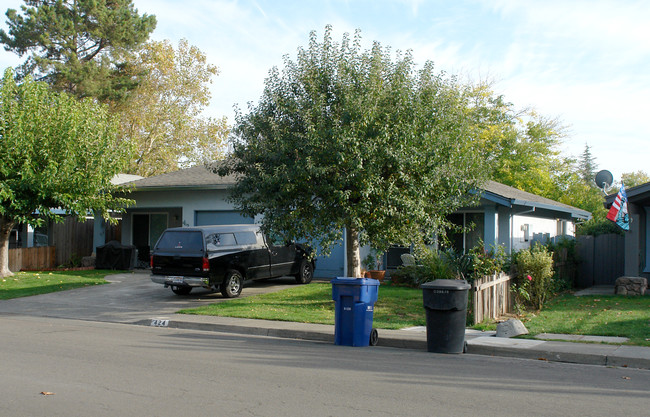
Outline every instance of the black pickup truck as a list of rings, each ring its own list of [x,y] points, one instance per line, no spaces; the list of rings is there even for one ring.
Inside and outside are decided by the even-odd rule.
[[[188,295],[195,286],[220,291],[225,298],[239,297],[245,280],[255,280],[289,276],[294,276],[297,282],[304,284],[311,282],[315,265],[308,248],[296,243],[273,244],[256,225],[222,225],[210,226],[171,228],[164,231],[152,251],[151,258],[151,280],[156,283],[163,284],[165,288],[170,287],[175,294]]]

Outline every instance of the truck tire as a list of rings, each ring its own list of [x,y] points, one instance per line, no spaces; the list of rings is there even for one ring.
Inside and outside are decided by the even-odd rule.
[[[238,297],[241,293],[243,285],[243,277],[239,271],[235,270],[228,270],[224,279],[221,285],[221,294],[226,298],[233,298]]]
[[[296,282],[299,284],[307,284],[311,282],[313,277],[313,267],[312,263],[305,259],[303,259],[300,264],[298,274],[295,275]]]

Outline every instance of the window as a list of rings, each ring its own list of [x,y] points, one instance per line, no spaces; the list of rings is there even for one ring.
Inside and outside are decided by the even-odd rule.
[[[448,234],[451,245],[454,250],[459,253],[466,253],[473,248],[478,245],[480,241],[484,238],[484,229],[485,225],[483,213],[455,213],[448,216],[448,220],[455,225],[465,228],[464,232],[453,232]]]
[[[168,250],[195,251],[203,251],[202,233],[198,231],[184,232],[186,231],[168,231],[163,234],[158,243],[157,249]]]
[[[257,243],[257,239],[255,233],[256,232],[250,231],[248,232],[241,232],[235,233],[235,237],[238,244],[241,245],[252,245]]]
[[[236,246],[237,242],[233,233],[214,233],[206,236],[206,246],[207,250],[215,250],[223,247],[232,246]]]

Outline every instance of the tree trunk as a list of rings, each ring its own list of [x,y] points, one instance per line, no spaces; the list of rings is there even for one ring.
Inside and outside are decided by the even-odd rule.
[[[15,223],[11,220],[5,216],[1,216],[0,219],[0,277],[12,276],[13,274],[9,269],[9,264],[8,266],[9,259],[8,255],[9,243],[9,239],[11,231]]]
[[[359,232],[355,229],[348,227],[346,230],[346,239],[347,275],[350,277],[354,277],[361,278],[361,268],[360,253],[359,236]]]

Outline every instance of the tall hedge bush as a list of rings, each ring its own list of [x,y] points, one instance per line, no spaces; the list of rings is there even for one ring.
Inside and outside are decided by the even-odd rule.
[[[529,306],[537,309],[541,309],[545,301],[553,293],[553,257],[551,252],[545,246],[537,244],[531,248],[522,250],[514,256],[514,264],[517,274],[515,286],[518,294]]]

